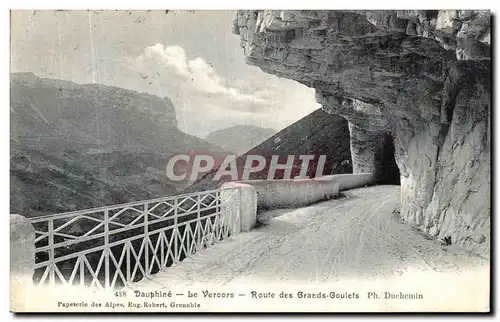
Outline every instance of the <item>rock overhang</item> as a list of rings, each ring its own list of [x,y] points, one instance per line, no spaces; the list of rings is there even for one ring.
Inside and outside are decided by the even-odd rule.
[[[435,235],[451,235],[456,243],[467,244],[462,225],[464,218],[482,227],[489,215],[488,207],[470,214],[463,209],[464,198],[469,199],[466,183],[455,184],[476,179],[479,168],[483,177],[489,170],[490,53],[490,11],[460,10],[394,10],[368,11],[255,10],[238,12],[234,22],[234,32],[240,36],[247,62],[260,68],[265,72],[297,81],[316,90],[316,99],[328,113],[341,115],[348,120],[351,134],[351,148],[354,171],[373,171],[377,166],[376,154],[380,154],[380,138],[386,137],[388,132],[393,137],[395,158],[402,177],[402,216],[410,222]],[[457,152],[473,160],[480,159],[478,169],[464,173],[452,159]],[[464,143],[470,140],[481,143],[477,149],[470,151]],[[451,199],[445,188],[459,192]],[[489,183],[481,188],[489,195]],[[444,178],[445,172],[451,178]]]

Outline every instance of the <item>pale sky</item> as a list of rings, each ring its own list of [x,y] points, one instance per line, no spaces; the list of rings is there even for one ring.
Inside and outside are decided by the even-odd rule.
[[[251,124],[280,130],[320,107],[314,100],[314,91],[296,82],[266,74],[258,68],[245,63],[239,36],[231,34],[235,11],[113,11],[13,11],[11,15],[11,72],[32,72],[41,77],[57,78],[80,83],[99,83],[169,97],[175,105],[179,128],[187,133],[203,137],[211,131],[241,124]]]

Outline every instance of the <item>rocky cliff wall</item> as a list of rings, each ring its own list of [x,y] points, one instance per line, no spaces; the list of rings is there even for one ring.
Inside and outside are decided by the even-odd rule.
[[[393,167],[380,169],[384,164],[377,155],[384,155],[389,150],[380,142],[387,142],[387,136],[392,137],[395,161],[399,169],[401,185],[402,219],[435,236],[451,236],[453,244],[457,244],[489,257],[490,221],[490,76],[490,11],[443,10],[375,11],[292,11],[261,10],[257,11],[239,11],[234,22],[234,33],[239,34],[248,63],[259,67],[265,72],[292,79],[316,89],[317,100],[328,113],[341,115],[349,121],[353,167],[355,172],[395,171]]]

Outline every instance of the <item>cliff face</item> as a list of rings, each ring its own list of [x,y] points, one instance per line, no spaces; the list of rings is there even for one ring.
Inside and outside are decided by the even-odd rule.
[[[394,142],[394,156],[399,169],[401,185],[401,215],[404,220],[428,233],[438,236],[451,236],[452,242],[484,255],[489,256],[490,224],[490,75],[490,16],[488,11],[270,11],[239,11],[234,22],[234,32],[239,35],[248,63],[260,67],[263,71],[294,80],[316,89],[317,100],[328,113],[341,115],[348,120],[351,137],[351,151],[354,172],[377,172],[386,177],[394,176],[395,167],[385,167],[389,142]]]

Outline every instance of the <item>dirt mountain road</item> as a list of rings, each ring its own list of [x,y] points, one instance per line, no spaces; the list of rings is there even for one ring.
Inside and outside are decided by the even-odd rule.
[[[424,236],[419,232],[399,220],[394,211],[399,208],[399,186],[376,186],[345,191],[343,197],[296,209],[284,209],[269,211],[259,215],[261,226],[249,232],[237,235],[151,277],[139,282],[137,286],[186,285],[209,283],[219,285],[234,283],[264,282],[268,281],[288,283],[326,283],[347,278],[362,279],[385,278],[402,275],[409,271],[457,273],[483,265],[488,265],[489,261],[476,256],[454,246],[443,246],[436,240]]]

